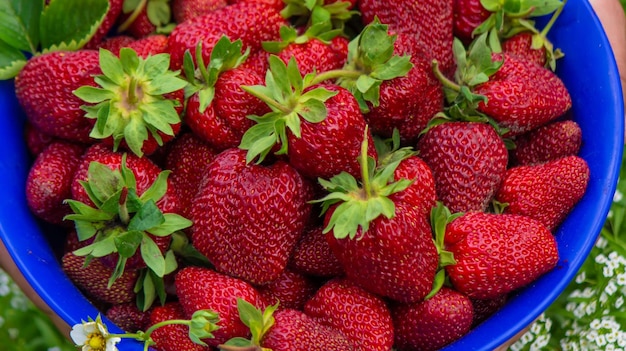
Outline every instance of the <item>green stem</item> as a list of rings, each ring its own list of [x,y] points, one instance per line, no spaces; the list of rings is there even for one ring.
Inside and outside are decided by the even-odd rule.
[[[253,90],[246,86],[241,86],[241,89],[258,98],[266,103],[271,107],[272,107],[277,110],[278,110],[286,115],[291,113],[293,111],[287,107],[279,103],[279,102],[265,94],[257,92]]]
[[[561,6],[555,11],[550,19],[546,25],[542,30],[540,33],[541,37],[545,38],[547,34],[556,21],[558,17],[559,17],[563,10],[567,1],[568,0],[563,0],[563,2]]]
[[[133,22],[134,22],[141,12],[146,6],[148,0],[141,0],[137,7],[134,10],[131,14],[117,29],[118,33],[121,33],[128,29]]]
[[[138,98],[136,93],[137,85],[137,81],[138,80],[131,76],[128,91],[128,101],[129,109],[137,104]]]
[[[460,92],[461,90],[461,86],[448,78],[440,71],[437,60],[433,60],[431,64],[432,69],[434,74],[436,77],[442,84],[445,88],[448,88],[456,92]]]
[[[337,69],[339,70],[333,70],[322,72],[315,76],[310,85],[314,85],[319,84],[325,81],[330,80],[341,78],[346,78],[357,79],[364,74],[363,73],[355,70]]]
[[[123,187],[120,195],[119,204],[119,217],[121,221],[124,225],[127,225],[130,221],[130,217],[127,205],[127,201],[128,189],[127,187]]]
[[[361,147],[360,158],[359,162],[361,166],[361,172],[363,189],[365,193],[366,199],[372,198],[372,189],[370,179],[369,169],[368,164],[368,126],[366,126],[365,129],[363,142],[361,143]]]

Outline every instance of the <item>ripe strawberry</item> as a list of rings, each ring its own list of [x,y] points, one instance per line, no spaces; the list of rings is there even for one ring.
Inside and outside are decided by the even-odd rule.
[[[473,315],[473,307],[469,298],[463,294],[447,287],[443,287],[431,298],[411,304],[398,304],[393,306],[391,310],[395,332],[395,347],[399,350],[419,350],[430,351],[438,350],[468,333],[472,325]]]
[[[96,86],[93,76],[101,73],[99,62],[98,52],[93,50],[81,50],[73,52],[57,51],[35,56],[30,59],[15,79],[15,88],[16,96],[27,117],[28,121],[44,133],[56,137],[72,141],[87,143],[93,142],[89,135],[94,124],[92,120],[84,118],[84,111],[81,110],[82,100],[73,95],[73,91],[82,86]]]
[[[176,23],[182,23],[192,19],[224,7],[228,6],[228,2],[225,0],[172,0],[171,7],[172,11],[172,15]]]
[[[106,310],[106,317],[116,325],[126,332],[133,333],[137,332],[139,330],[146,330],[150,325],[150,311],[145,312],[138,309],[136,303],[132,302],[133,303],[117,304],[113,305]]]
[[[319,287],[317,283],[310,278],[300,273],[295,272],[289,269],[285,269],[279,277],[268,284],[257,287],[258,291],[269,304],[274,304],[280,301],[279,308],[287,308],[299,310],[303,310],[305,304],[313,295]]]
[[[129,46],[129,44],[137,40],[137,39],[128,35],[117,35],[111,36],[106,38],[99,44],[98,49],[102,48],[112,52],[114,55],[118,56],[121,49]]]
[[[311,187],[293,168],[282,160],[268,165],[246,163],[246,151],[239,149],[228,149],[219,154],[210,164],[206,174],[206,181],[199,190],[191,208],[191,217],[194,223],[191,238],[195,247],[213,263],[218,271],[244,279],[255,284],[265,284],[277,279],[285,268],[290,254],[304,228],[309,217],[311,205],[307,203],[312,197]]]
[[[512,158],[518,165],[527,165],[547,162],[553,160],[563,157],[577,155],[580,149],[582,142],[582,131],[579,125],[573,120],[564,120],[551,123],[519,136],[515,140],[516,147],[512,151]]]
[[[508,299],[508,295],[503,295],[490,299],[471,299],[472,304],[474,312],[474,317],[472,323],[472,327],[476,326],[484,321],[504,306]]]
[[[85,148],[84,146],[63,141],[53,141],[37,156],[29,171],[26,181],[26,198],[28,206],[34,215],[47,222],[58,225],[63,224],[63,217],[71,212],[70,207],[63,201],[71,196],[71,186],[74,173],[79,163]]]
[[[159,54],[166,53],[167,46],[168,42],[168,36],[161,34],[154,34],[135,40],[127,45],[127,46],[135,51],[139,57],[146,58],[149,56]]]
[[[348,351],[357,350],[344,335],[334,328],[325,325],[308,316],[301,311],[290,309],[283,309],[275,312],[273,316],[275,320],[274,324],[261,339],[261,343],[262,347],[276,351],[291,351],[295,350],[324,351],[330,350],[337,351]]]
[[[431,291],[438,264],[438,255],[432,236],[428,216],[435,203],[435,191],[432,173],[424,161],[409,153],[378,168],[374,174],[369,174],[370,167],[364,156],[360,163],[364,166],[361,186],[346,172],[320,183],[331,193],[321,200],[326,211],[324,218],[325,231],[331,248],[341,263],[349,279],[370,292],[404,302],[412,302],[421,300]]]
[[[115,24],[118,18],[121,14],[124,0],[109,0],[109,8],[102,23],[100,25],[95,33],[92,37],[84,46],[85,49],[97,49]]]
[[[246,116],[268,113],[269,109],[261,100],[243,90],[242,86],[259,84],[263,82],[263,76],[241,64],[247,59],[247,53],[242,53],[242,42],[238,40],[232,43],[227,37],[222,37],[217,43],[209,61],[206,66],[202,57],[200,46],[195,50],[199,68],[195,68],[191,54],[186,54],[184,67],[186,75],[191,83],[187,90],[186,123],[197,136],[219,151],[238,146],[244,133],[255,123]]]
[[[437,0],[419,1],[399,1],[391,3],[383,0],[359,0],[359,9],[362,15],[363,22],[367,24],[373,22],[376,17],[384,24],[389,25],[389,30],[398,33],[404,33],[417,37],[430,52],[431,56],[427,57],[429,62],[434,59],[440,62],[443,71],[454,70],[454,65],[452,49],[453,35],[453,0],[441,1]]]
[[[218,313],[220,320],[218,324],[220,328],[213,332],[214,338],[202,340],[211,346],[217,346],[234,337],[247,337],[251,331],[240,320],[237,307],[237,299],[243,299],[258,308],[265,305],[262,297],[253,286],[239,279],[227,276],[206,268],[194,267],[184,267],[177,273],[175,281],[176,289],[179,300],[185,315],[188,319],[195,312],[199,310],[208,310]]]
[[[43,132],[37,128],[27,121],[24,128],[24,137],[27,148],[31,156],[36,156],[40,153],[49,145],[58,139]]]
[[[71,252],[66,252],[61,259],[61,265],[64,272],[74,284],[90,298],[102,303],[117,304],[130,303],[135,299],[136,295],[134,290],[138,275],[138,271],[128,271],[123,273],[112,285],[108,286],[109,277],[113,275],[113,269],[105,266],[98,260],[92,260],[85,266],[86,258],[75,254]]]
[[[244,49],[250,48],[251,52],[260,51],[262,41],[279,40],[279,28],[288,22],[281,16],[278,8],[261,1],[240,1],[233,4],[177,25],[169,37],[168,49],[172,59],[172,67],[176,69],[182,67],[184,54],[189,49],[192,53],[201,41],[204,62],[208,62],[213,48],[222,36],[226,36],[233,41],[242,39]]]
[[[585,160],[577,156],[568,156],[541,164],[515,167],[508,169],[501,186],[495,198],[499,203],[508,204],[504,209],[504,213],[514,214],[527,216],[540,222],[550,230],[554,230],[563,220],[585,193],[590,177],[589,168]]]
[[[453,212],[485,211],[499,187],[507,168],[508,152],[502,139],[491,125],[486,123],[457,121],[459,122],[443,122],[428,129],[426,133],[421,137],[417,145],[419,155],[430,167],[434,176],[438,199]]]
[[[189,336],[189,327],[184,325],[171,324],[155,329],[150,336],[155,343],[152,347],[158,351],[177,351],[181,350],[190,351],[211,351],[210,347],[200,345],[192,342]],[[148,326],[171,320],[182,320],[186,317],[182,307],[179,302],[169,302],[162,306],[156,306],[150,311]]]
[[[364,290],[345,278],[336,278],[325,283],[305,305],[304,313],[322,323],[338,330],[352,343],[357,350],[387,351],[392,348],[394,340],[394,328],[390,312],[385,301],[381,298]]]
[[[169,1],[157,0],[148,0],[143,2],[136,2],[126,1],[124,5],[122,13],[118,19],[117,28],[117,33],[126,33],[138,39],[145,37],[158,32],[165,33],[171,31],[172,16]]]
[[[210,163],[218,153],[192,133],[186,132],[174,140],[171,145],[166,157],[165,168],[172,171],[170,178],[172,188],[176,193],[180,203],[180,214],[187,218],[191,217],[191,206],[193,200],[205,178],[204,176]]]
[[[498,297],[525,286],[556,266],[558,259],[557,244],[553,235],[542,223],[529,217],[519,215],[476,212],[469,212],[453,220],[447,225],[445,233],[445,249],[453,254],[456,264],[446,266],[445,269],[454,288],[472,299],[489,299]]]
[[[289,266],[296,271],[309,275],[320,277],[333,277],[342,275],[343,269],[339,261],[332,251],[324,234],[322,226],[313,226],[305,230],[296,245],[291,256]]]
[[[474,39],[473,31],[488,19],[492,12],[485,9],[480,0],[453,0],[453,23],[454,25],[453,30],[454,36],[460,39],[463,43],[468,44]]]

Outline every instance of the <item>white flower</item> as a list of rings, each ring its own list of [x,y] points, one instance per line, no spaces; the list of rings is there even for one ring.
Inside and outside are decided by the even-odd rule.
[[[115,345],[122,339],[119,337],[114,337],[110,336],[106,327],[102,322],[99,315],[96,320],[92,320],[74,325],[70,333],[72,339],[76,345],[82,347],[81,351],[119,351]]]
[[[614,202],[618,202],[622,200],[623,196],[623,194],[618,190],[616,190],[614,194],[613,201]]]
[[[607,262],[607,260],[606,256],[602,254],[598,254],[595,258],[595,262],[599,264],[603,264]]]

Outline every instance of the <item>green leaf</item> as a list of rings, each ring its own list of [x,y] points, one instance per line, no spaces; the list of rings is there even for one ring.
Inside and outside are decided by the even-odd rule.
[[[126,142],[128,146],[134,154],[141,157],[143,153],[142,149],[144,141],[148,140],[148,135],[145,124],[142,122],[142,118],[139,116],[132,116],[127,125],[125,126],[123,136],[119,136],[117,139],[119,140],[123,137]]]
[[[43,52],[63,50],[77,50],[87,43],[95,33],[105,17],[109,9],[109,0],[53,0],[45,8],[41,16],[40,29],[40,39]],[[69,17],[68,13],[73,13]]]
[[[166,264],[165,259],[156,243],[146,234],[144,234],[140,247],[141,256],[146,264],[157,276],[162,277],[166,274]]]
[[[258,157],[259,157],[258,163],[262,161],[276,144],[279,140],[278,135],[275,130],[274,123],[257,123],[248,129],[244,134],[240,143],[240,149],[248,150],[246,158],[248,164],[251,162]]]
[[[144,191],[140,197],[141,201],[144,202],[151,200],[156,202],[162,198],[166,193],[168,185],[167,181],[169,176],[172,172],[168,170],[160,172],[156,179],[147,190]]]
[[[95,87],[89,86],[83,86],[72,92],[78,97],[84,101],[90,103],[99,103],[105,100],[108,100],[116,96],[110,91]]]
[[[145,231],[151,228],[161,225],[166,220],[162,213],[153,200],[147,200],[141,208],[133,217],[130,221],[128,225],[128,231]]]
[[[112,215],[103,211],[96,209],[76,200],[68,199],[64,201],[71,206],[70,207],[75,214],[71,214],[64,217],[65,219],[70,220],[81,220],[90,219],[93,221],[106,221],[112,219]]]
[[[123,184],[119,170],[113,170],[108,166],[95,161],[89,163],[88,172],[88,185],[92,193],[98,201],[93,201],[97,204],[103,203],[121,189]]]
[[[0,39],[0,80],[8,80],[16,77],[21,70],[27,63],[27,59],[25,55],[18,49],[12,47]]]
[[[143,232],[134,230],[130,230],[126,232],[116,236],[114,240],[116,249],[117,251],[122,257],[129,258],[134,255],[141,242],[143,238]]]
[[[0,41],[4,42],[10,47],[19,51],[25,51],[34,54],[37,50],[39,42],[39,24],[42,11],[44,7],[44,0],[32,0],[28,1],[20,0],[4,0],[0,2]],[[1,53],[5,50],[0,50]]]
[[[156,236],[164,236],[169,235],[180,230],[190,227],[193,223],[193,222],[177,214],[173,213],[165,213],[164,215],[165,221],[158,225],[147,229],[148,232]]]

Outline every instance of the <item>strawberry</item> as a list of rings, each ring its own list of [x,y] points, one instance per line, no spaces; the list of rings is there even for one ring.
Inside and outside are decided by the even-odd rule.
[[[111,36],[106,38],[99,44],[98,49],[102,48],[112,52],[114,55],[118,56],[121,49],[125,47],[128,47],[130,43],[136,41],[136,39],[128,35],[117,35]]]
[[[399,350],[414,350],[435,351],[456,340],[468,333],[472,325],[473,315],[473,307],[469,298],[463,294],[448,287],[444,287],[431,298],[411,304],[396,304],[391,309],[391,313],[395,330],[395,347]]]
[[[26,181],[26,198],[28,206],[34,215],[47,222],[59,225],[63,223],[63,217],[71,212],[70,207],[63,201],[71,196],[71,190],[72,178],[86,147],[62,141],[53,141],[37,156],[28,173]]]
[[[40,153],[49,145],[58,139],[43,132],[37,128],[27,121],[24,128],[24,137],[27,148],[31,156],[36,156]]]
[[[263,338],[261,342],[264,347],[276,351],[304,350],[317,351],[324,351],[328,350],[341,351],[355,350],[348,340],[338,331],[330,327],[324,325],[316,321],[302,312],[295,310],[286,309],[277,311],[274,315],[275,323]]]
[[[441,1],[437,0],[419,1],[399,1],[391,3],[383,0],[359,0],[359,6],[363,22],[367,24],[373,22],[376,17],[384,24],[389,25],[389,30],[396,33],[404,33],[416,37],[429,51],[428,61],[435,59],[441,63],[443,71],[453,70],[454,66],[452,49],[453,33],[453,0]]]
[[[172,0],[171,7],[172,11],[172,15],[176,23],[182,23],[192,19],[224,7],[228,6],[228,2],[225,0]]]
[[[143,59],[132,48],[122,48],[118,57],[109,51],[100,48],[99,59],[100,65],[105,68],[103,74],[95,76],[95,80],[101,87],[83,86],[73,92],[88,104],[82,107],[86,112],[85,117],[96,120],[95,126],[89,135],[94,138],[112,141],[114,151],[121,145],[139,156],[152,153],[166,141],[171,140],[179,130],[181,121],[180,114],[183,110],[176,108],[182,98],[182,89],[188,84],[178,76],[178,72],[169,71],[169,55],[161,53]],[[176,92],[180,93],[177,100]]]
[[[585,160],[578,156],[568,156],[541,164],[515,167],[508,169],[501,186],[496,195],[495,199],[499,202],[507,205],[504,209],[504,213],[514,214],[527,216],[540,222],[550,230],[554,230],[563,220],[585,193],[590,177],[589,168]]]
[[[289,266],[296,271],[309,275],[321,277],[332,277],[342,275],[343,269],[339,261],[332,251],[323,233],[323,227],[315,225],[308,228],[304,231],[295,247],[291,256]]]
[[[311,206],[308,202],[312,196],[310,184],[299,175],[295,169],[282,160],[268,165],[246,163],[246,151],[239,149],[227,149],[218,155],[210,164],[206,174],[206,181],[199,190],[191,208],[191,217],[194,223],[191,236],[194,246],[212,262],[218,271],[241,278],[255,284],[266,284],[278,278],[285,268],[290,254],[304,228],[309,217]]]
[[[145,312],[138,309],[135,303],[127,303],[123,304],[115,304],[106,310],[106,317],[123,330],[130,333],[133,333],[139,330],[144,330],[150,326],[150,311]]]
[[[518,165],[527,165],[547,162],[553,160],[563,157],[577,155],[580,149],[582,142],[582,131],[579,125],[573,120],[564,120],[551,123],[519,136],[515,140],[515,149],[512,150],[512,158]]]
[[[184,55],[187,49],[194,53],[198,43],[202,42],[202,55],[205,62],[209,62],[211,52],[216,44],[223,35],[233,41],[241,39],[245,50],[249,48],[252,53],[261,50],[261,41],[279,40],[279,28],[287,23],[276,7],[261,1],[241,1],[177,25],[169,37],[168,49],[172,59],[172,67],[176,69],[182,66]]]
[[[172,171],[170,178],[173,191],[175,191],[180,202],[180,213],[185,217],[190,217],[190,212],[193,199],[204,180],[204,176],[210,163],[218,153],[192,133],[186,132],[173,141],[166,157],[165,168]]]
[[[109,8],[102,23],[100,25],[97,30],[88,42],[84,46],[85,49],[94,49],[98,48],[107,35],[111,30],[115,24],[118,18],[121,14],[124,0],[109,0]]]
[[[445,269],[454,288],[471,298],[480,299],[489,299],[498,297],[525,286],[556,266],[558,259],[557,243],[553,235],[542,223],[529,217],[519,215],[476,212],[469,212],[452,220],[447,226],[445,232],[445,249],[453,254],[456,264],[448,265]]]
[[[360,149],[360,143],[366,130],[366,124],[355,97],[347,90],[338,86],[329,84],[315,84],[314,72],[302,77],[294,58],[286,65],[279,57],[273,56],[269,58],[271,70],[266,78],[266,86],[246,86],[241,88],[266,102],[273,111],[263,116],[250,116],[257,123],[245,132],[239,147],[248,151],[247,160],[263,160],[268,153],[280,144],[277,155],[286,154],[291,165],[307,178],[330,177],[344,171],[354,175],[359,174],[358,156]],[[368,150],[369,155],[375,156],[371,134],[367,131],[371,146]]]
[[[218,330],[213,332],[214,338],[202,340],[211,346],[216,346],[234,337],[247,337],[250,332],[238,317],[237,300],[242,299],[257,307],[262,307],[264,303],[263,298],[253,286],[239,279],[227,276],[206,268],[194,267],[185,267],[178,272],[175,279],[176,291],[185,316],[188,317],[198,310],[209,310],[219,314]]]
[[[138,271],[130,271],[124,272],[112,285],[108,285],[109,277],[113,275],[113,269],[105,266],[98,260],[91,260],[87,266],[85,257],[79,256],[71,252],[66,252],[61,259],[61,266],[64,272],[73,283],[91,299],[101,302],[113,304],[131,303],[136,297],[134,290],[138,275]]]
[[[56,137],[72,141],[87,143],[92,141],[89,135],[94,124],[91,120],[84,118],[84,112],[80,107],[83,103],[81,99],[73,95],[73,91],[82,86],[96,86],[93,76],[101,73],[97,51],[89,50],[81,50],[73,52],[58,51],[32,57],[19,73],[15,80],[15,90],[16,96],[27,117],[28,121],[44,133]]]
[[[122,12],[118,20],[117,29],[117,33],[126,33],[138,39],[145,37],[158,32],[165,33],[171,31],[172,23],[172,15],[169,0],[155,0],[139,1],[125,0]]]
[[[381,298],[366,291],[344,278],[336,278],[325,283],[305,305],[304,312],[324,324],[339,330],[358,350],[387,351],[393,346],[394,338],[394,329],[390,312],[385,301]]]
[[[341,263],[348,279],[370,292],[404,302],[420,301],[431,291],[438,264],[438,255],[431,233],[428,214],[435,203],[434,177],[425,162],[402,148],[396,155],[401,155],[384,163],[370,175],[374,160],[366,160],[366,154],[362,151],[361,162],[363,170],[362,184],[358,184],[352,176],[344,172],[328,181],[322,179],[321,184],[330,194],[318,201],[323,203],[325,232],[331,248]],[[367,147],[365,141],[362,147],[365,151]]]
[[[168,41],[168,37],[162,34],[154,34],[135,40],[127,45],[127,46],[135,51],[139,57],[146,58],[149,56],[159,54],[166,53],[167,45]]]
[[[156,329],[152,332],[151,337],[155,344],[151,347],[158,351],[176,351],[180,350],[191,351],[210,351],[211,348],[194,343],[189,337],[188,326],[172,324],[166,325]],[[185,314],[181,305],[177,302],[169,302],[162,306],[155,306],[149,313],[149,319],[148,324],[149,326],[172,320],[181,320],[185,318]]]
[[[476,326],[484,321],[499,310],[504,306],[508,299],[508,295],[503,295],[490,299],[469,299],[471,300],[474,312],[474,317],[472,323],[472,327]]]
[[[187,101],[185,121],[192,131],[200,138],[216,149],[223,150],[238,146],[246,130],[255,123],[246,116],[267,113],[269,109],[262,101],[242,90],[242,86],[259,84],[263,82],[263,77],[254,70],[249,69],[241,64],[247,59],[248,51],[242,53],[242,40],[232,42],[225,36],[219,40],[211,54],[210,62],[205,66],[201,53],[203,49],[199,46],[195,52],[199,68],[195,68],[191,53],[186,53],[184,68],[190,84],[186,91]]]
[[[474,30],[487,20],[492,13],[485,8],[480,0],[454,0],[453,5],[453,30],[454,36],[460,39],[463,43],[468,44],[474,39]]]
[[[277,279],[265,285],[256,288],[259,292],[268,303],[275,303],[280,302],[279,308],[287,308],[303,310],[305,304],[318,288],[317,283],[310,278],[300,273],[295,272],[289,269],[285,269]]]
[[[458,122],[443,122],[428,129],[420,139],[417,145],[419,155],[430,167],[434,176],[438,199],[453,212],[485,211],[500,185],[506,171],[508,159],[508,152],[504,142],[491,125],[485,123],[457,121]]]

